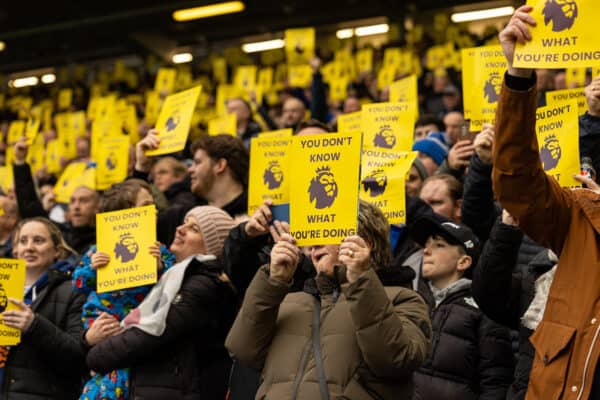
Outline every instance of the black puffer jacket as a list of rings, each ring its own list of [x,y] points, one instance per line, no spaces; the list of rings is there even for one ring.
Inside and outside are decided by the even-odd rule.
[[[221,265],[215,261],[201,262],[194,259],[187,268],[180,290],[168,311],[165,332],[160,336],[153,336],[135,328],[129,329],[121,334],[108,338],[91,348],[87,356],[87,363],[92,370],[102,373],[127,367],[131,368],[129,400],[187,400],[224,399],[231,362],[224,346],[224,340],[233,321],[237,307],[234,292],[229,283],[223,282],[219,277],[222,271]]]
[[[82,340],[83,327],[81,321],[81,313],[85,298],[80,294],[73,292],[70,274],[51,268],[47,287],[41,290],[31,305],[35,317],[29,330],[22,335],[21,343],[10,349],[2,383],[2,400],[54,400],[77,399],[81,391],[82,380],[87,370],[85,363],[85,352]]]
[[[471,159],[469,172],[466,177],[464,182],[463,201],[461,209],[462,218],[462,222],[474,231],[473,232],[480,240],[482,244],[487,241],[495,221],[501,214],[502,210],[494,201],[491,176],[492,170],[492,165],[483,163],[479,158],[475,152]],[[525,269],[530,261],[544,248],[525,235],[520,246],[516,268],[521,269]]]
[[[520,229],[497,221],[485,246],[477,268],[474,273],[472,286],[473,294],[482,311],[492,319],[501,324],[519,332],[519,354],[514,376],[514,380],[509,389],[507,399],[524,399],[526,394],[529,376],[535,352],[529,340],[532,330],[525,327],[520,323],[520,319],[528,308],[535,294],[534,284],[537,279],[555,265],[555,261],[550,257],[548,250],[541,251],[529,264],[528,268],[514,269],[523,235]]]
[[[414,375],[415,389],[413,399],[418,400],[453,400],[488,399],[503,400],[512,378],[513,366],[513,359],[508,329],[493,322],[480,311],[471,296],[469,281],[465,279],[460,282],[465,284],[456,287],[456,291],[450,291],[437,307],[432,293],[427,283],[421,281],[419,290],[432,309],[431,317],[433,333],[432,348],[430,355],[424,364]]]

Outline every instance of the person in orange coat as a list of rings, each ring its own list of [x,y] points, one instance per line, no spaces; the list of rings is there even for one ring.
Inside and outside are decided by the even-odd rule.
[[[592,190],[561,188],[555,180],[544,172],[540,158],[535,130],[537,97],[536,76],[533,70],[513,68],[513,56],[516,43],[532,40],[529,27],[536,24],[530,13],[534,9],[530,6],[521,6],[514,14],[509,23],[499,36],[501,45],[509,65],[500,97],[496,116],[493,179],[494,192],[502,205],[518,222],[519,227],[536,242],[553,250],[560,258],[545,308],[539,314],[539,323],[530,339],[535,349],[535,354],[526,399],[600,399],[600,370],[597,366],[600,355],[600,254],[600,195]],[[600,83],[589,90],[600,99]]]

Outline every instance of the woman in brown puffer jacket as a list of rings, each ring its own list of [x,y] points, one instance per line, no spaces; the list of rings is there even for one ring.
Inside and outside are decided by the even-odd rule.
[[[229,334],[226,345],[232,355],[242,363],[262,371],[263,380],[256,399],[410,399],[412,395],[411,373],[418,368],[427,356],[431,331],[427,307],[418,294],[400,284],[410,285],[414,272],[406,268],[385,268],[390,262],[389,225],[381,211],[368,203],[360,202],[358,235],[347,237],[341,245],[316,246],[311,248],[311,257],[318,274],[312,285],[307,285],[303,292],[289,293],[292,277],[298,262],[300,251],[293,243],[291,236],[287,235],[273,247],[270,265],[266,265],[258,271],[246,293],[243,305]]]

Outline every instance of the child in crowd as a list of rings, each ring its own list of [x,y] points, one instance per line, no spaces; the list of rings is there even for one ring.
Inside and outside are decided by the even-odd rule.
[[[119,333],[121,329],[117,322],[123,320],[129,313],[133,309],[139,305],[151,289],[152,285],[138,287],[102,293],[96,293],[96,269],[106,266],[110,260],[110,256],[105,253],[97,252],[94,245],[84,256],[74,275],[74,289],[86,295],[87,300],[83,307],[82,318],[85,331],[85,340],[90,347],[107,336]],[[100,207],[101,213],[154,204],[149,185],[141,180],[131,179],[113,186],[104,193],[101,199]],[[129,373],[128,369],[113,370],[105,375],[95,374],[85,385],[79,400],[124,400],[128,398],[128,387]],[[158,259],[157,267],[159,273],[168,269],[174,264],[175,256],[164,246],[157,242],[149,249],[150,253]],[[90,329],[95,322],[103,327],[95,329]]]
[[[507,389],[512,380],[513,356],[508,330],[483,315],[472,296],[470,275],[471,269],[477,262],[480,251],[479,241],[468,227],[450,222],[443,222],[436,217],[424,216],[414,222],[411,228],[412,238],[424,247],[422,270],[422,277],[427,281],[421,281],[418,290],[430,306],[433,334],[431,354],[414,376],[415,390],[413,400],[462,399],[505,399]]]

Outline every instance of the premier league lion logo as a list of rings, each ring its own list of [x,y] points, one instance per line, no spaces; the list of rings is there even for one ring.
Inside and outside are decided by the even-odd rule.
[[[178,111],[175,111],[173,115],[168,117],[168,118],[165,125],[166,127],[166,131],[169,132],[173,130],[178,126],[180,121],[180,117],[178,113]]]
[[[0,285],[0,312],[4,312],[6,309],[8,304],[8,300],[6,292],[1,283]]]
[[[303,54],[305,50],[301,41],[298,41],[294,47],[294,50],[298,55],[302,55]]]
[[[545,138],[544,143],[540,151],[540,156],[543,166],[544,171],[550,170],[556,167],[561,158],[562,152],[558,139],[554,135],[550,135]]]
[[[115,245],[114,252],[116,260],[117,259],[121,258],[121,262],[125,263],[134,260],[139,250],[139,246],[132,235],[128,233],[120,235],[120,240]]]
[[[575,0],[547,0],[544,8],[542,12],[544,16],[544,22],[546,26],[552,21],[552,32],[560,32],[564,30],[569,29],[573,26],[575,20],[578,15],[578,8]]]
[[[495,103],[498,101],[502,83],[502,80],[500,76],[497,72],[490,73],[490,75],[484,86],[484,96],[488,103]]]
[[[396,143],[396,138],[390,126],[388,125],[383,125],[375,136],[374,139],[374,146],[377,147],[385,148],[389,149],[393,148]]]
[[[263,177],[263,183],[267,186],[269,190],[275,189],[280,187],[282,183],[283,179],[283,172],[279,162],[275,160],[270,162],[267,168],[264,172]]]
[[[114,153],[110,153],[107,159],[106,160],[106,167],[111,171],[115,169],[117,165],[117,159]]]
[[[370,197],[376,197],[384,193],[387,185],[387,178],[382,169],[376,169],[364,178],[361,183],[362,183],[364,191],[368,193]]]
[[[311,181],[308,191],[310,195],[310,201],[311,203],[316,200],[315,208],[320,209],[327,208],[331,206],[336,198],[338,193],[338,187],[333,174],[328,166],[317,168],[316,173],[317,174]]]

